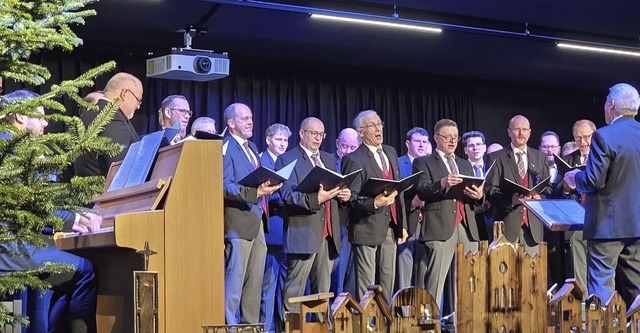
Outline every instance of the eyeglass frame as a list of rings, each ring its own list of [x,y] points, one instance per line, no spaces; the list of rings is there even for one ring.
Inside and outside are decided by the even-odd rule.
[[[585,140],[583,141],[588,142],[591,138],[593,135],[593,133],[589,134],[591,135],[579,136],[574,136],[574,142],[579,142],[581,140]]]
[[[553,149],[560,148],[560,145],[543,145],[539,147],[542,149]]]
[[[182,115],[188,115],[189,118],[192,117],[193,113],[193,111],[188,109],[181,109],[169,108],[169,110],[174,111],[176,111]]]
[[[361,128],[366,129],[372,128],[376,129],[378,128],[383,129],[384,127],[384,123],[385,122],[381,121],[377,123],[370,123],[366,125],[362,125]]]
[[[510,131],[518,132],[523,133],[527,133],[531,131],[531,128],[515,128],[513,129],[509,128]]]
[[[314,137],[318,138],[318,136],[321,136],[322,139],[325,139],[327,134],[328,133],[324,132],[311,131],[304,129],[300,129],[304,132]]]
[[[435,135],[440,137],[448,142],[460,142],[462,137],[458,136],[454,138],[455,137],[450,137],[444,136],[440,134],[436,133]]]
[[[142,102],[142,100],[135,95],[132,90],[131,90],[127,88],[127,89],[124,90],[127,91],[136,99],[136,100],[138,104],[137,105],[138,109],[141,106]]]

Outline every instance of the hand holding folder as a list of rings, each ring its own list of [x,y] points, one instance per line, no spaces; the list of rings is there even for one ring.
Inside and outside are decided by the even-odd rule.
[[[297,159],[288,164],[281,169],[277,171],[277,172],[267,167],[261,166],[243,178],[238,182],[241,185],[246,187],[257,188],[262,184],[268,181],[270,185],[275,185],[281,183],[289,178],[297,161]]]
[[[399,180],[392,180],[377,178],[370,178],[365,182],[360,191],[358,195],[362,196],[374,198],[380,194],[385,192],[389,194],[395,191],[401,193],[409,189],[416,184],[422,171],[421,171],[414,174]]]
[[[318,192],[320,185],[322,185],[324,189],[328,191],[337,187],[349,187],[362,170],[359,169],[346,175],[342,175],[338,173],[319,166],[315,166],[299,184],[296,188],[297,191],[304,193],[313,193]]]
[[[586,167],[585,165],[574,166],[570,166],[565,160],[558,156],[558,155],[554,154],[554,160],[560,174],[564,174],[569,171],[571,171],[577,169],[584,171]]]

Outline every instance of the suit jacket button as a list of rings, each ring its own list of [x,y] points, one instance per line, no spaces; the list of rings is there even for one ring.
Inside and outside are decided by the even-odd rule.
[[[389,213],[385,213],[386,216],[389,216]]]
[[[456,199],[453,199],[453,202],[456,202]]]

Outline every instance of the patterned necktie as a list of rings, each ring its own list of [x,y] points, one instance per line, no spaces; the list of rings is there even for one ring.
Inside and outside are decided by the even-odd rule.
[[[473,166],[474,172],[475,177],[482,178],[484,176],[483,173],[482,166],[479,164],[477,164]]]
[[[585,165],[586,163],[586,162],[588,155],[580,155],[580,165]]]
[[[522,152],[518,152],[516,153],[517,157],[517,166],[519,175],[521,179],[524,179],[526,176],[526,171],[523,158],[524,153]]]
[[[325,210],[325,221],[323,231],[323,238],[326,238],[328,236],[332,236],[332,232],[331,211],[331,200],[328,200],[324,202]],[[320,161],[318,153],[313,153],[311,156],[314,166],[318,166],[321,167],[322,165],[321,161]],[[326,189],[324,190],[328,190],[330,189]]]
[[[252,165],[254,169],[257,169],[258,165],[257,163],[254,155],[249,147],[248,141],[243,142],[243,146],[249,158],[249,160]]]
[[[447,161],[450,171],[451,174],[459,174],[457,167],[455,163],[455,159],[453,154],[449,155],[444,156],[446,157]]]
[[[379,148],[378,147],[377,152],[381,161],[382,171],[383,173],[387,173],[388,171],[388,166],[383,154],[383,152],[381,148]]]

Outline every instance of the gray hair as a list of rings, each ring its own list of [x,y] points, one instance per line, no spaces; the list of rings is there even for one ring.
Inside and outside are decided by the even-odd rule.
[[[368,116],[374,115],[378,115],[376,111],[372,110],[366,110],[359,112],[356,116],[353,122],[353,125],[356,130],[360,129],[362,126],[363,119]]]
[[[577,128],[577,127],[585,125],[589,126],[594,132],[596,129],[596,125],[591,121],[586,119],[582,119],[575,122],[572,128],[572,133],[574,133]]]
[[[640,97],[637,90],[632,86],[626,83],[619,83],[609,88],[609,93],[606,99],[610,99],[614,101],[614,108],[615,112],[619,115],[625,114],[629,114],[636,115],[640,106]]]
[[[265,132],[265,137],[272,137],[278,133],[281,133],[287,137],[290,137],[292,133],[291,132],[288,126],[278,123],[274,123],[267,128]]]
[[[216,124],[215,120],[209,117],[197,117],[193,122],[191,128],[191,135],[195,135],[196,131],[203,131],[207,132],[206,128],[213,128],[213,134],[217,134]]]
[[[170,95],[166,97],[165,97],[161,103],[160,107],[158,111],[158,120],[161,126],[164,118],[164,111],[166,108],[170,108],[173,106],[173,102],[177,99],[181,99],[188,102],[186,97],[182,95]]]

